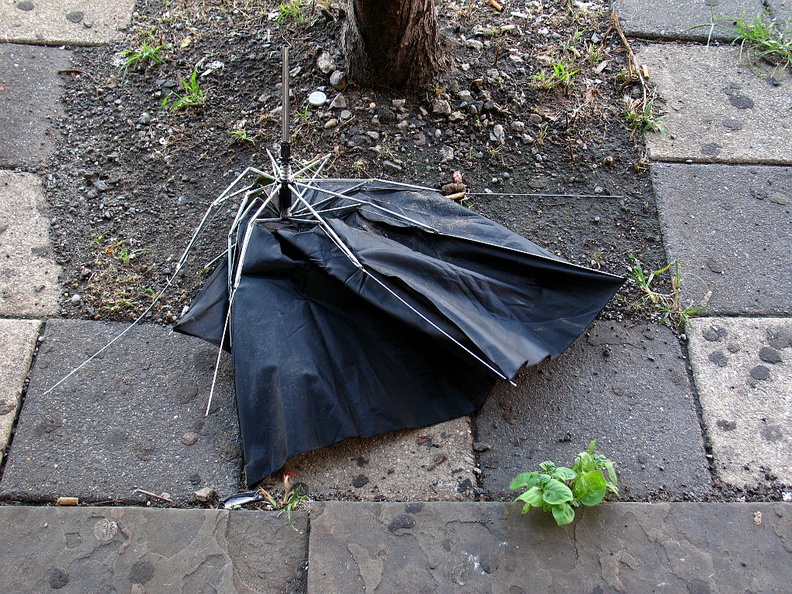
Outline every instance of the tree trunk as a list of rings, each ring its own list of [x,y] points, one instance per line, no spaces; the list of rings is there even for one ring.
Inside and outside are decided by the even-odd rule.
[[[361,82],[396,89],[415,90],[425,87],[444,65],[443,54],[439,44],[434,0],[348,0],[347,18],[342,41],[346,54],[350,77]]]

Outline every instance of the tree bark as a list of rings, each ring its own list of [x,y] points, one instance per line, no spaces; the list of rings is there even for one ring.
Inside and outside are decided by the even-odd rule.
[[[404,90],[417,90],[425,87],[445,64],[439,42],[434,0],[348,0],[347,19],[343,33],[342,44],[345,50],[350,77],[364,83]]]

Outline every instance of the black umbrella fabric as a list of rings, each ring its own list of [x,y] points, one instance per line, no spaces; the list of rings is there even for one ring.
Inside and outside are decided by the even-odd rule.
[[[291,179],[263,187],[259,181],[227,195],[245,195],[229,240],[228,258],[214,273],[175,329],[213,342],[232,352],[247,482],[252,485],[281,468],[289,457],[355,436],[367,437],[395,430],[426,426],[472,413],[480,407],[497,379],[512,379],[522,366],[558,356],[582,333],[621,285],[622,278],[567,263],[522,237],[427,188],[377,180]],[[281,187],[288,187],[295,202],[287,217],[276,203]]]

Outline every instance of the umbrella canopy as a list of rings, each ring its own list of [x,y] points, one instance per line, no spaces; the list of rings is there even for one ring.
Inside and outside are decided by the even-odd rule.
[[[273,159],[277,181],[268,184],[255,169],[242,175],[215,203],[242,195],[240,208],[229,236],[228,254],[175,328],[179,331],[206,339],[232,352],[247,482],[252,485],[282,467],[288,457],[356,436],[367,437],[399,429],[427,426],[477,411],[497,379],[512,379],[522,366],[558,356],[582,333],[621,285],[622,278],[568,263],[526,239],[427,188],[380,180],[304,179]]]

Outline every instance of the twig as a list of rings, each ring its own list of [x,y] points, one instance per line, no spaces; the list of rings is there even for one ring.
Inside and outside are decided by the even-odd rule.
[[[140,489],[135,489],[134,493],[135,492],[164,501],[171,503],[174,503],[174,501],[168,498]]]
[[[619,20],[618,12],[613,9],[612,16],[613,26],[620,38],[627,52],[627,67],[629,79],[626,84],[631,83],[633,78],[632,74],[636,72],[642,88],[642,108],[645,109],[648,104],[648,99],[647,84],[645,79],[641,70],[637,65],[637,59],[624,33]]]
[[[426,467],[427,472],[428,471],[432,471],[433,470],[448,459],[447,455],[443,454],[441,454],[436,457],[435,462]]]

